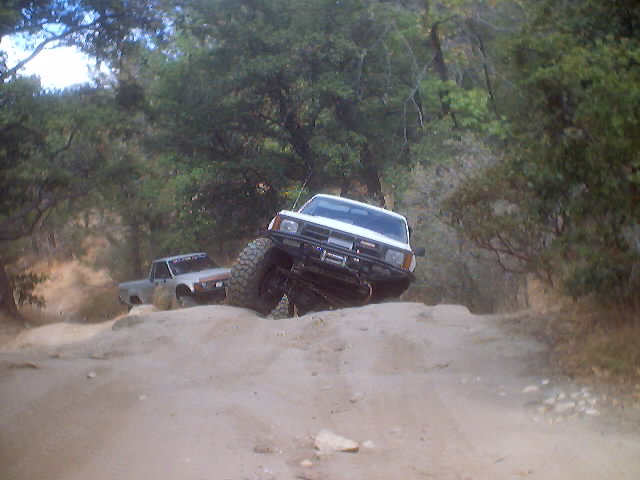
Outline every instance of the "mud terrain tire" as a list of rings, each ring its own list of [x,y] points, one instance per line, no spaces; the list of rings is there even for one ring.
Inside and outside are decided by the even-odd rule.
[[[231,271],[231,277],[227,291],[227,304],[250,309],[266,316],[275,308],[283,297],[284,291],[275,287],[279,281],[277,272],[278,266],[287,269],[291,268],[291,260],[283,253],[274,248],[274,243],[269,238],[258,238],[246,246],[240,254]]]

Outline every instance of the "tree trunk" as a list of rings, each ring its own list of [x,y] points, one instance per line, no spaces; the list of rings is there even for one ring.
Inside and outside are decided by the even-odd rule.
[[[440,23],[435,23],[431,26],[430,37],[430,42],[434,55],[434,67],[441,81],[446,85],[449,79],[448,72],[442,50],[438,28]],[[454,112],[452,110],[448,98],[449,93],[448,88],[444,87],[439,93],[443,118],[450,115],[453,121],[455,128],[458,128],[457,120]]]
[[[452,18],[436,21],[432,24],[429,18],[431,11],[431,4],[430,0],[424,0],[423,27],[429,31],[429,46],[433,53],[433,63],[434,69],[445,86],[449,78],[448,72],[442,49],[439,32],[439,26]],[[450,115],[454,124],[454,128],[459,128],[455,114],[452,110],[448,98],[448,90],[446,86],[440,90],[439,94],[441,105],[441,110],[443,118]]]
[[[468,24],[472,35],[476,43],[482,59],[482,64],[485,83],[489,97],[491,108],[497,119],[499,118],[499,114],[492,81],[489,71],[488,57],[487,56],[486,51],[482,37],[479,33],[477,33],[473,25],[469,22]]]
[[[141,245],[141,232],[139,224],[136,222],[132,222],[129,226],[129,232],[131,261],[130,270],[131,273],[134,278],[142,278],[144,275],[142,268]]]
[[[385,208],[385,198],[383,194],[380,179],[379,172],[371,151],[367,145],[365,145],[362,150],[361,155],[361,159],[363,166],[363,175],[366,187],[367,187],[367,196],[372,199],[381,206]]]
[[[6,273],[4,263],[0,262],[0,311],[14,318],[20,318],[20,316],[15,301],[13,293],[13,289]]]

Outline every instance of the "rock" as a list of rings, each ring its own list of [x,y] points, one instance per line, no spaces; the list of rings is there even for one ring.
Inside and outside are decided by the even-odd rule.
[[[563,402],[556,404],[553,410],[555,413],[562,414],[568,413],[574,410],[575,406],[576,406],[575,402],[574,402],[568,401],[570,402]]]
[[[359,450],[359,444],[354,441],[338,435],[327,429],[323,429],[315,436],[315,448],[322,454],[338,452],[357,453]]]
[[[313,462],[312,461],[308,459],[304,459],[298,464],[302,467],[308,468],[313,466]]]
[[[271,444],[268,440],[263,439],[261,440],[257,440],[253,450],[255,454],[268,455],[282,453],[282,451]]]
[[[351,397],[349,401],[352,403],[356,403],[364,399],[365,398],[365,394],[362,392],[357,392]]]
[[[263,444],[259,444],[254,447],[254,453],[265,455],[273,454],[278,453],[277,449],[271,446]]]
[[[92,379],[96,377],[97,375],[95,371],[92,371],[87,374],[87,378]]]
[[[16,363],[10,363],[7,368],[14,369],[39,369],[40,367],[34,363],[30,362],[20,362]]]
[[[543,401],[543,404],[550,406],[551,406],[555,405],[556,401],[555,397],[550,397]]]
[[[550,381],[549,379],[544,379],[540,382],[542,386],[543,385],[547,385],[551,382]]]
[[[538,386],[536,385],[527,385],[522,391],[522,393],[526,394],[527,393],[532,393],[537,392],[540,390]]]
[[[586,409],[584,413],[587,415],[595,416],[599,416],[600,414],[600,412],[598,410],[590,408],[591,409]]]
[[[135,315],[131,314],[118,320],[113,324],[112,329],[113,331],[117,331],[124,328],[130,328],[140,324],[144,323],[146,317],[139,317],[140,313],[136,311]]]

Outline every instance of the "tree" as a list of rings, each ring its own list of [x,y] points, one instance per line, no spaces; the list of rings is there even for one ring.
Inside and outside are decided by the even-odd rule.
[[[0,186],[3,193],[0,203],[0,239],[4,254],[0,261],[0,307],[13,316],[17,315],[12,289],[4,268],[8,260],[6,244],[31,235],[56,207],[92,192],[111,174],[115,164],[109,154],[115,132],[122,133],[121,126],[125,125],[107,104],[112,102],[104,92],[87,90],[68,92],[43,93],[35,80],[16,77],[19,70],[45,48],[63,45],[76,45],[100,60],[116,61],[124,45],[133,40],[160,40],[167,26],[156,13],[154,1],[130,3],[118,0],[101,1],[85,0],[10,0],[0,7],[0,39],[8,35],[20,35],[31,49],[25,57],[12,66],[7,65],[5,55],[0,51]]]
[[[637,200],[638,178],[636,174],[640,145],[636,134],[640,104],[640,38],[638,32],[640,8],[636,3],[622,0],[606,4],[585,0],[563,3],[544,1],[529,6],[529,20],[513,39],[511,75],[519,88],[509,113],[512,141],[505,161],[501,168],[503,193],[498,197],[482,194],[493,191],[494,178],[486,175],[460,193],[455,203],[458,213],[484,205],[486,210],[499,199],[512,199],[520,218],[527,221],[511,228],[504,226],[503,237],[512,242],[523,225],[529,225],[531,234],[539,238],[538,244],[553,266],[553,275],[562,279],[564,285],[574,295],[597,293],[606,298],[633,300],[637,297],[637,271],[640,252],[637,246],[637,227],[640,217]],[[492,217],[481,219],[468,210],[461,217],[461,225],[468,233],[471,224],[486,229],[498,226]],[[492,242],[498,237],[495,230]]]
[[[18,79],[0,86],[1,107],[0,112],[0,188],[3,192],[0,202],[0,243],[3,247],[3,254],[0,260],[0,285],[2,289],[2,308],[13,315],[17,314],[4,269],[5,262],[10,261],[8,246],[11,242],[30,236],[58,206],[75,202],[82,197],[91,194],[115,177],[123,166],[110,152],[124,122],[118,118],[118,113],[108,106],[112,104],[107,91],[79,90],[55,93],[41,93],[38,83],[31,79]]]
[[[37,56],[43,49],[66,45],[77,46],[100,61],[118,59],[124,42],[142,38],[160,42],[168,28],[161,15],[164,2],[160,0],[150,0],[134,2],[128,2],[124,0],[8,0],[0,9],[0,39],[8,35],[20,36],[29,48],[26,56],[14,65],[0,70],[0,83],[15,76],[23,66]]]

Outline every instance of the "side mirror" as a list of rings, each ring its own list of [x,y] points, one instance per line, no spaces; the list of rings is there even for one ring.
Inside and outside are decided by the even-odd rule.
[[[424,247],[416,247],[418,248],[414,248],[413,251],[414,255],[418,257],[425,256],[425,254],[426,252]]]

